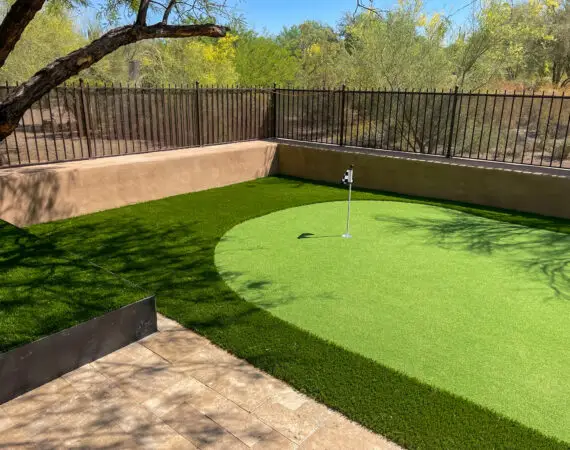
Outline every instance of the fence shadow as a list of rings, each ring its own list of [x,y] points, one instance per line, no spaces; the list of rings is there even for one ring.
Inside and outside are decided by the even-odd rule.
[[[535,278],[546,282],[556,298],[570,301],[570,235],[566,234],[529,228],[519,225],[505,223],[446,209],[444,220],[437,218],[417,218],[413,219],[381,215],[376,216],[376,220],[397,226],[397,233],[422,232],[422,237],[428,245],[433,245],[450,250],[464,250],[476,254],[489,255],[501,253],[507,256],[509,260]]]

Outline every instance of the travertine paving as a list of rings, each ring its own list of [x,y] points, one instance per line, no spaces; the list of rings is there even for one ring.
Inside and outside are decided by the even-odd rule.
[[[70,373],[0,406],[0,448],[55,448],[247,449],[398,449],[396,445],[352,422],[335,412],[295,391],[287,385],[220,349],[204,338],[159,315],[159,332]]]

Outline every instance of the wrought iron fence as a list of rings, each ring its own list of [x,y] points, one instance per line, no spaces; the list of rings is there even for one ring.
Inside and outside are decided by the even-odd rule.
[[[570,98],[564,95],[506,92],[415,91],[297,89],[201,87],[197,84],[190,88],[169,88],[77,85],[59,87],[34,104],[22,118],[15,132],[0,144],[0,166],[13,166],[174,149],[273,137],[350,146],[545,166],[570,168]],[[13,87],[0,87],[0,98]]]
[[[23,116],[16,129],[0,146],[0,166],[15,166],[159,151],[272,137],[275,131],[270,126],[271,92],[254,88],[222,88],[204,87],[182,88],[126,87],[113,85],[92,87],[82,84],[56,88],[34,104]],[[0,99],[14,87],[0,87]]]
[[[564,95],[517,93],[476,93],[455,91],[351,91],[343,89],[339,90],[278,90],[276,135],[283,138],[365,148],[394,150],[418,153],[556,167],[570,168],[569,128],[570,124],[570,98]]]

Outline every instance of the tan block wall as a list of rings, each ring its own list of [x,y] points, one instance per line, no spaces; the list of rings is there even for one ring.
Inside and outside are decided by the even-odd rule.
[[[277,173],[276,144],[262,141],[249,141],[240,143],[127,156],[0,170],[0,218],[16,225],[21,226],[61,219],[150,200],[237,183]]]
[[[445,199],[564,218],[570,218],[570,177],[540,174],[494,168],[468,166],[455,161],[449,162],[444,160],[440,162],[424,161],[362,153],[289,145],[280,143],[278,147],[280,174],[315,180],[337,183],[350,164],[355,165],[355,186],[417,196]]]

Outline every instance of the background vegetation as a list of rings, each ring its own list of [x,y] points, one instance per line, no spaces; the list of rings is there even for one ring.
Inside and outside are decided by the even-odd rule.
[[[206,84],[273,85],[304,87],[336,87],[344,83],[351,87],[426,88],[448,89],[456,85],[465,90],[486,89],[564,89],[570,82],[570,0],[528,0],[512,3],[495,0],[465,4],[471,9],[470,20],[454,23],[454,17],[440,14],[426,15],[421,0],[401,0],[395,8],[386,12],[362,8],[345,16],[338,25],[309,21],[284,29],[278,35],[260,34],[248,28],[247,23],[236,19],[231,23],[232,33],[221,39],[206,38],[144,41],[119,49],[79,75],[88,82],[134,82],[147,85],[200,83]],[[23,82],[52,60],[100,36],[110,25],[108,15],[102,14],[82,30],[70,2],[48,2],[28,28],[0,72],[0,82]],[[8,0],[0,0],[0,18],[7,12]]]

